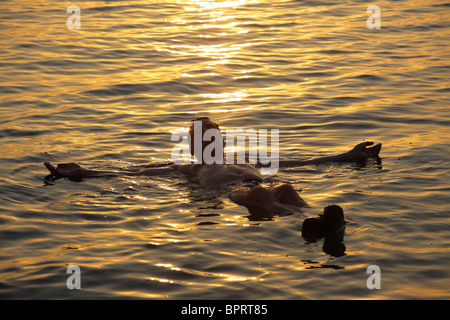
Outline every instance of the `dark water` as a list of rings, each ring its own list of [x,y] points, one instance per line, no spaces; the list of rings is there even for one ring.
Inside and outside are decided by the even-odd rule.
[[[138,298],[173,299],[450,299],[449,174],[449,59],[448,40],[450,35],[449,4],[445,1],[377,1],[381,11],[381,29],[367,29],[368,3],[364,1],[239,1],[20,1],[0,2],[0,137],[1,141],[0,196],[0,297],[9,299]],[[364,139],[383,143],[380,162],[335,164],[282,169],[268,181],[291,183],[311,206],[304,212],[267,221],[252,221],[247,209],[229,201],[226,187],[203,187],[179,174],[160,177],[95,178],[77,182],[61,179],[45,184],[46,168],[41,164],[73,161],[92,169],[134,170],[169,162],[172,148],[171,132],[188,126],[196,116],[210,116],[224,128],[280,129],[280,158],[299,159],[345,151]],[[345,255],[328,253],[323,240],[308,244],[301,236],[302,221],[332,202],[343,206],[348,221],[344,239]],[[66,268],[73,264],[81,267],[81,290],[68,290]],[[381,289],[368,290],[366,269],[373,264],[381,268]],[[66,25],[68,5],[81,7],[81,29],[69,30]]]

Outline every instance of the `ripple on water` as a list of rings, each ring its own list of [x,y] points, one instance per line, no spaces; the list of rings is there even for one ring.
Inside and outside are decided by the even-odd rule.
[[[110,298],[189,299],[332,299],[381,298],[387,299],[448,298],[448,160],[448,57],[444,54],[448,44],[441,9],[449,5],[444,3],[415,4],[413,8],[408,1],[384,2],[381,30],[366,29],[367,13],[345,3],[336,1],[282,1],[275,4],[262,1],[147,4],[131,2],[92,3],[82,10],[82,30],[68,30],[63,26],[68,17],[48,4],[24,2],[0,12],[3,28],[1,65],[0,138],[2,142],[0,193],[0,236],[2,240],[0,296],[9,299],[87,299]],[[202,187],[178,174],[161,177],[126,177],[86,179],[77,183],[64,179],[42,181],[48,173],[42,162],[76,162],[91,169],[136,170],[167,165],[174,143],[170,139],[173,130],[188,127],[192,118],[209,115],[224,128],[280,129],[280,158],[301,159],[343,152],[362,140],[384,143],[381,162],[349,163],[282,169],[268,181],[293,184],[311,206],[294,215],[256,221],[245,208],[230,202],[227,188]],[[344,254],[331,254],[324,238],[311,244],[301,237],[302,220],[319,213],[329,203],[338,203],[345,209],[347,224],[343,240]],[[82,290],[66,290],[67,266],[74,264],[82,269]],[[379,265],[382,271],[382,290],[367,290],[367,265]]]

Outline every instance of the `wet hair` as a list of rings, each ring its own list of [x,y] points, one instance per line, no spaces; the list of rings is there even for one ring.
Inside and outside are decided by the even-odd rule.
[[[191,120],[192,124],[189,129],[188,141],[190,147],[191,155],[194,155],[194,136],[195,138],[194,131],[194,125],[196,121],[201,121],[202,123],[202,136],[205,131],[209,129],[216,129],[220,131],[219,125],[211,120],[210,119],[209,117],[201,117]],[[214,141],[208,142],[204,142],[203,140],[202,149],[202,150],[211,143]]]
[[[201,117],[191,120],[192,124],[189,131],[191,133],[194,129],[194,122],[199,121],[203,122],[202,123],[202,130],[203,132],[206,130],[203,125],[205,122],[208,130],[209,128],[210,130],[211,126],[217,129],[219,129],[219,125],[211,120],[209,117]]]

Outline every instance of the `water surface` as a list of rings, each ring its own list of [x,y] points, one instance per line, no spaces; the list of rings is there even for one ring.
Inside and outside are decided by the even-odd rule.
[[[1,141],[0,194],[0,297],[8,299],[138,298],[165,299],[450,299],[449,174],[449,59],[448,40],[450,36],[449,3],[442,1],[377,1],[381,11],[381,29],[367,29],[367,1],[267,1],[263,0],[205,1],[40,1],[3,1],[0,5],[0,137]],[[381,162],[335,164],[282,169],[268,181],[291,183],[311,206],[298,214],[256,222],[245,208],[232,203],[227,196],[229,188],[200,186],[180,174],[157,177],[94,178],[78,182],[62,179],[45,183],[47,172],[42,162],[76,162],[91,169],[136,170],[169,162],[172,148],[171,132],[189,126],[192,118],[208,115],[223,128],[280,129],[280,158],[299,159],[342,152],[365,139],[383,143]],[[308,244],[301,236],[301,222],[332,202],[341,205],[346,212],[345,254],[329,254],[323,240]],[[82,290],[68,290],[66,268],[71,265],[80,265]],[[368,265],[378,265],[381,270],[381,290],[369,290],[366,285]],[[81,9],[81,29],[68,30],[66,8],[77,4]]]

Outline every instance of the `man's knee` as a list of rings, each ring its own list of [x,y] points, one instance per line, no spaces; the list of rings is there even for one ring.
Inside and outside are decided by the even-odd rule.
[[[264,204],[268,202],[272,202],[274,200],[274,196],[273,195],[270,191],[265,188],[260,186],[256,186],[249,191],[249,202],[252,204],[256,205],[260,204]]]
[[[295,189],[289,184],[283,184],[278,186],[273,189],[273,192],[276,197],[279,197],[284,194],[289,194],[296,193]]]

